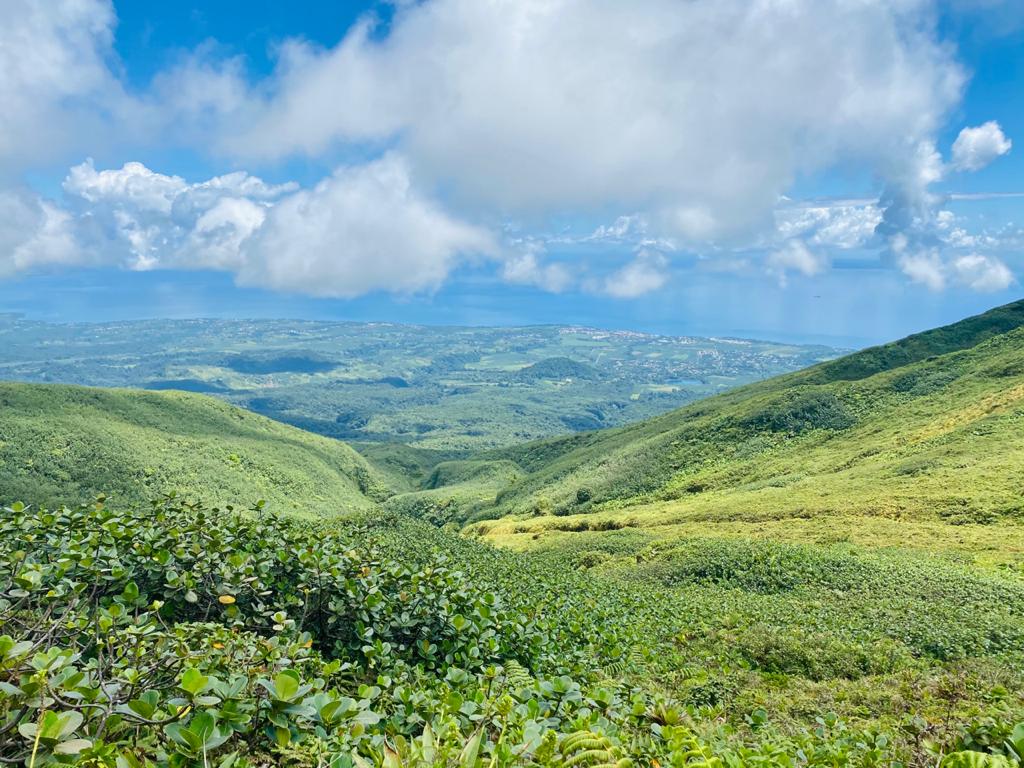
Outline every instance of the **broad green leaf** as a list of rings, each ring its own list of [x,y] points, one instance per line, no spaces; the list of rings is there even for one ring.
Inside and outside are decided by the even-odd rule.
[[[479,751],[482,739],[482,731],[477,730],[464,747],[460,755],[459,762],[461,768],[473,768],[476,764]]]
[[[209,682],[209,678],[205,676],[197,669],[193,667],[188,669],[182,674],[180,686],[186,692],[194,696],[204,690]]]
[[[300,687],[300,682],[298,676],[293,672],[289,670],[279,673],[274,680],[275,697],[282,701],[292,701],[296,696]]]

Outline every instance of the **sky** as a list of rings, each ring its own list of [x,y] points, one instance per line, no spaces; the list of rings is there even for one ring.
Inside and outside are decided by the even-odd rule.
[[[5,21],[0,34],[0,309],[54,322],[159,317],[288,317],[478,325],[575,324],[676,334],[728,335],[857,346],[889,340],[1019,299],[1024,272],[1024,142],[1024,28],[1024,5],[1016,0],[409,0],[367,2],[4,0]]]

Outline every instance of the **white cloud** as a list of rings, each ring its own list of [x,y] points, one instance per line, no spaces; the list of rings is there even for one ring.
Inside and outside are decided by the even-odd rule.
[[[641,235],[647,233],[647,224],[639,215],[623,215],[616,218],[613,223],[600,225],[589,235],[582,240],[586,241],[621,241],[631,235]]]
[[[537,256],[543,249],[536,246],[526,248],[520,253],[514,255],[505,262],[502,269],[502,277],[505,281],[516,284],[533,285],[551,293],[560,293],[571,287],[574,281],[572,273],[565,265],[558,263],[542,264]]]
[[[244,261],[243,244],[262,224],[268,205],[298,188],[292,184],[273,186],[245,173],[233,173],[193,185],[179,177],[160,174],[137,162],[126,163],[122,168],[97,171],[90,160],[71,169],[63,185],[75,213],[74,226],[79,246],[94,259],[135,269],[178,268],[238,269]]]
[[[323,51],[297,42],[286,46],[269,98],[255,119],[222,135],[225,146],[244,156],[276,157],[302,151],[316,156],[338,142],[397,141],[420,178],[450,182],[462,205],[518,212],[598,211],[611,206],[648,212],[660,233],[701,241],[748,236],[768,225],[775,202],[797,174],[812,173],[843,161],[863,162],[885,176],[902,174],[908,153],[931,137],[959,96],[964,77],[947,47],[938,44],[922,22],[931,10],[927,0],[845,2],[841,0],[791,0],[781,3],[740,0],[639,0],[633,3],[575,0],[499,2],[432,0],[401,5],[384,35],[361,24],[335,48]]]
[[[83,163],[70,169],[63,185],[65,191],[92,204],[100,203],[160,213],[169,214],[175,198],[188,188],[183,178],[155,173],[139,162],[128,162],[120,169],[96,171],[92,158]]]
[[[130,147],[156,146],[208,150],[222,132],[235,132],[256,106],[247,82],[242,58],[218,58],[214,42],[206,43],[193,51],[181,52],[169,67],[158,72],[145,87],[128,87],[123,80],[124,71],[113,44],[117,18],[112,0],[3,0],[0,46],[0,176],[15,176],[32,167]]]
[[[0,103],[3,113],[0,123],[0,171],[15,172],[59,155],[72,145],[87,141],[101,141],[103,137],[104,113],[118,112],[123,90],[108,68],[106,59],[112,44],[115,19],[112,5],[104,0],[54,0],[45,4],[34,0],[6,0],[3,5],[3,20],[0,26]]]
[[[30,192],[22,190],[0,190],[0,277],[35,268],[60,265],[71,265],[81,262],[83,257],[74,240],[70,215],[51,203],[42,200]]]
[[[364,165],[343,167],[313,188],[301,191],[294,184],[272,185],[245,173],[235,173],[192,184],[179,177],[159,174],[138,163],[126,163],[122,168],[97,171],[90,160],[71,169],[63,186],[72,206],[66,211],[27,193],[0,192],[0,275],[61,263],[110,264],[139,270],[169,268],[230,270],[242,283],[316,296],[352,297],[376,290],[405,293],[436,288],[464,258],[498,256],[498,242],[488,231],[456,219],[414,187],[405,161],[392,154]],[[572,280],[563,266],[534,264],[530,281],[550,290],[563,290]],[[510,279],[526,279],[529,263],[512,261],[506,266]]]
[[[986,235],[974,235],[954,225],[955,217],[943,208],[949,198],[932,192],[931,186],[945,177],[950,170],[974,171],[984,167],[993,160],[1009,151],[1011,144],[995,121],[973,128],[963,128],[952,148],[952,161],[946,165],[931,139],[920,142],[911,159],[900,172],[891,176],[879,202],[883,212],[881,221],[875,231],[885,247],[886,255],[916,282],[922,283],[934,290],[941,290],[947,284],[947,273],[955,272],[937,251],[941,247],[965,248],[998,247],[999,241]],[[979,283],[961,280],[962,284],[971,286]]]
[[[919,283],[936,292],[943,290],[952,282],[978,292],[997,292],[1009,288],[1015,281],[1013,273],[1001,260],[993,256],[973,253],[954,257],[945,261],[936,249],[905,253],[899,257],[898,263],[902,271],[914,282]]]
[[[781,247],[768,255],[765,262],[766,271],[778,279],[780,286],[785,287],[788,282],[788,273],[794,272],[807,276],[813,276],[820,273],[828,267],[828,261],[823,255],[812,252],[802,240],[794,239],[787,242]]]
[[[865,202],[856,201],[829,205],[815,205],[783,207],[776,211],[776,231],[784,241],[794,237],[807,237],[812,244],[846,250],[865,246],[873,239],[876,229],[882,218],[882,214],[875,201]]]
[[[407,163],[392,153],[368,165],[342,168],[312,189],[293,193],[271,208],[264,223],[245,245],[246,258],[238,278],[244,283],[324,297],[354,297],[374,290],[407,293],[437,288],[464,256],[496,254],[497,246],[489,232],[455,219],[413,188]]]
[[[952,146],[952,167],[958,170],[975,171],[983,168],[999,157],[1008,153],[1013,144],[1004,134],[997,121],[989,121],[980,126],[963,128]]]
[[[922,251],[913,253],[904,254],[898,257],[898,264],[901,270],[909,277],[912,282],[919,283],[936,292],[941,291],[946,287],[946,268],[939,255],[934,251]]]
[[[600,292],[612,297],[622,299],[634,299],[661,288],[668,282],[668,259],[662,254],[652,250],[643,249],[630,262],[604,278],[600,285]]]
[[[586,283],[594,291],[625,298],[658,289],[668,280],[665,252],[683,249],[729,258],[734,246],[763,245],[768,270],[779,277],[826,268],[828,252],[885,244],[892,262],[932,288],[955,284],[982,291],[1003,281],[995,236],[969,232],[940,215],[943,202],[929,187],[951,170],[978,170],[1012,146],[995,121],[962,130],[945,165],[934,138],[961,96],[965,75],[931,25],[936,0],[689,0],[637,0],[629,5],[608,0],[429,0],[399,4],[386,30],[364,20],[331,50],[294,40],[284,42],[275,74],[252,82],[241,58],[220,58],[213,44],[184,54],[142,89],[125,88],[113,44],[116,17],[110,0],[8,0],[0,39],[0,273],[50,264],[105,263],[137,268],[210,268],[231,270],[249,283],[318,295],[349,296],[372,290],[430,290],[473,253],[501,258],[502,278],[554,291],[569,290],[580,270],[530,252],[509,254],[476,222],[633,212],[570,242],[630,243],[645,250],[607,280]],[[340,145],[371,154],[393,146],[395,152],[361,166],[344,168],[312,189],[271,185],[240,171],[197,184],[135,164],[98,172],[91,162],[73,168],[64,184],[69,207],[41,200],[7,179],[64,157],[147,145],[180,146],[266,160],[302,153],[321,158]],[[868,168],[886,185],[881,201],[776,208],[795,178],[812,176],[842,163]],[[428,195],[444,188],[445,207]]]
[[[1014,276],[1007,266],[997,258],[976,254],[970,254],[955,258],[952,263],[952,270],[958,280],[973,290],[981,292],[995,292],[1005,290],[1015,282]]]

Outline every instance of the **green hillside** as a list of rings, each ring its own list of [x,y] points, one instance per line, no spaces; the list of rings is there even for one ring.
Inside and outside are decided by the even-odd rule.
[[[980,524],[1024,518],[1024,327],[1024,301],[942,328],[740,389],[631,426],[524,445],[486,455],[493,462],[513,462],[525,472],[495,494],[494,501],[465,510],[477,519],[511,516],[504,524],[486,524],[491,534],[596,528],[605,518],[645,525],[706,525],[737,521],[803,520],[819,516],[847,516],[940,523]]]
[[[369,451],[377,471],[344,444],[288,427],[200,395],[0,384],[0,503],[0,520],[0,760],[11,765],[36,765],[402,768],[612,767],[765,768],[1018,768],[1024,748],[1024,303],[736,391],[639,424],[471,456],[380,444]],[[98,492],[113,493],[113,501],[42,511],[56,501],[87,502]],[[223,512],[226,501],[242,509],[261,496],[270,504],[255,514]],[[153,506],[146,500],[172,487],[185,494]]]
[[[76,503],[99,493],[110,494],[116,504],[135,504],[174,490],[188,498],[200,496],[211,503],[231,502],[249,504],[263,498],[272,509],[319,515],[370,508],[387,494],[377,471],[344,443],[313,435],[203,395],[180,392],[149,392],[53,385],[0,383],[0,502],[29,501],[38,504]]]

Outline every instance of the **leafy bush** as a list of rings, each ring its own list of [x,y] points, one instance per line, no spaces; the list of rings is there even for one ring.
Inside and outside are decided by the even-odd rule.
[[[810,680],[849,679],[911,668],[906,649],[897,642],[866,642],[812,628],[798,632],[762,621],[735,620],[701,637],[712,600],[731,615],[741,604],[736,595],[770,597],[713,583],[710,592],[665,591],[629,581],[605,582],[573,566],[633,552],[647,539],[637,531],[610,531],[605,548],[528,557],[501,552],[397,515],[372,515],[315,523],[278,517],[258,508],[248,515],[170,499],[141,511],[112,510],[104,503],[46,511],[16,506],[0,509],[0,756],[5,763],[180,768],[187,766],[482,766],[617,764],[707,765],[852,766],[906,763],[912,747],[898,734],[849,728],[836,718],[820,728],[773,728],[768,707],[752,706],[736,674],[793,675]],[[788,551],[779,555],[789,570],[762,565],[749,586],[791,591],[859,583],[858,571],[840,558],[810,558]],[[945,643],[946,654],[977,640],[976,628],[959,637],[941,620],[905,646]],[[948,581],[913,581],[914,599],[929,605]],[[1019,647],[1019,637],[992,621],[990,646]],[[959,747],[1005,742],[1005,727],[984,742],[975,726]],[[726,720],[702,720],[701,710],[726,708],[735,712]],[[681,682],[682,703],[670,697],[659,679]],[[999,601],[999,593],[963,583],[985,601]],[[780,621],[781,604],[764,603],[765,617]],[[742,582],[739,569],[709,570],[704,571]],[[779,574],[796,570],[802,580],[794,587]],[[679,626],[694,626],[692,640],[684,639]]]
[[[849,554],[778,543],[701,539],[694,539],[664,552],[659,559],[646,565],[642,572],[649,578],[653,577],[668,585],[695,584],[713,584],[763,594],[785,592],[806,586],[824,586],[845,591],[863,585],[874,573],[873,566]]]
[[[854,419],[838,397],[833,392],[816,390],[804,391],[797,390],[777,400],[743,420],[743,426],[759,430],[797,434],[812,429],[843,430],[853,425]]]

